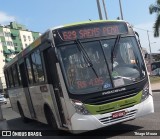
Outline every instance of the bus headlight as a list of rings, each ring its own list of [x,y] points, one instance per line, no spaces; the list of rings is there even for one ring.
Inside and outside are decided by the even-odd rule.
[[[142,91],[142,100],[140,101],[144,101],[149,95],[149,83],[147,83],[144,87]]]
[[[73,100],[72,98],[71,102],[75,109],[78,114],[85,115],[89,115],[90,113],[89,112],[85,107],[82,102],[78,100]]]

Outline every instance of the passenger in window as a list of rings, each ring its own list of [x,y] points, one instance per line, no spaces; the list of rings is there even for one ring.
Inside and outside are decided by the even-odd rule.
[[[69,86],[73,87],[75,85],[76,75],[76,68],[74,64],[70,64],[68,67],[67,73],[68,77]]]

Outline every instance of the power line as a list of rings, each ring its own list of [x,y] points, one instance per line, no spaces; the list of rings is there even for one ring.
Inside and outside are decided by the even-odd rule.
[[[104,11],[106,19],[107,21],[108,18],[108,13],[107,15],[106,5],[104,0],[102,0],[103,4]]]
[[[119,0],[119,4],[121,16],[121,20],[123,20],[123,14],[122,9],[121,0]]]
[[[100,2],[101,1],[97,0],[97,6],[99,15],[99,19],[102,20],[103,19],[102,14],[100,3]]]
[[[140,28],[134,27],[132,28],[138,29],[144,31],[146,31],[154,33],[154,32],[149,30]]]

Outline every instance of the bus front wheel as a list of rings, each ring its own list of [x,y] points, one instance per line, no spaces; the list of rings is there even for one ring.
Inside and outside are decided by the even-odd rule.
[[[45,114],[48,125],[54,129],[54,130],[58,130],[58,127],[55,119],[52,111],[47,105],[45,108]]]
[[[20,104],[18,102],[17,106],[18,104],[18,108],[21,118],[24,123],[28,123],[29,121],[29,119],[28,118],[24,116],[24,113],[22,108]]]

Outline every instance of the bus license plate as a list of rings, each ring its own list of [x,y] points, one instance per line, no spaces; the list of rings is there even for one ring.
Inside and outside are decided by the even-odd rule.
[[[122,117],[127,113],[124,111],[119,111],[121,112],[112,113],[112,118],[117,118]]]

